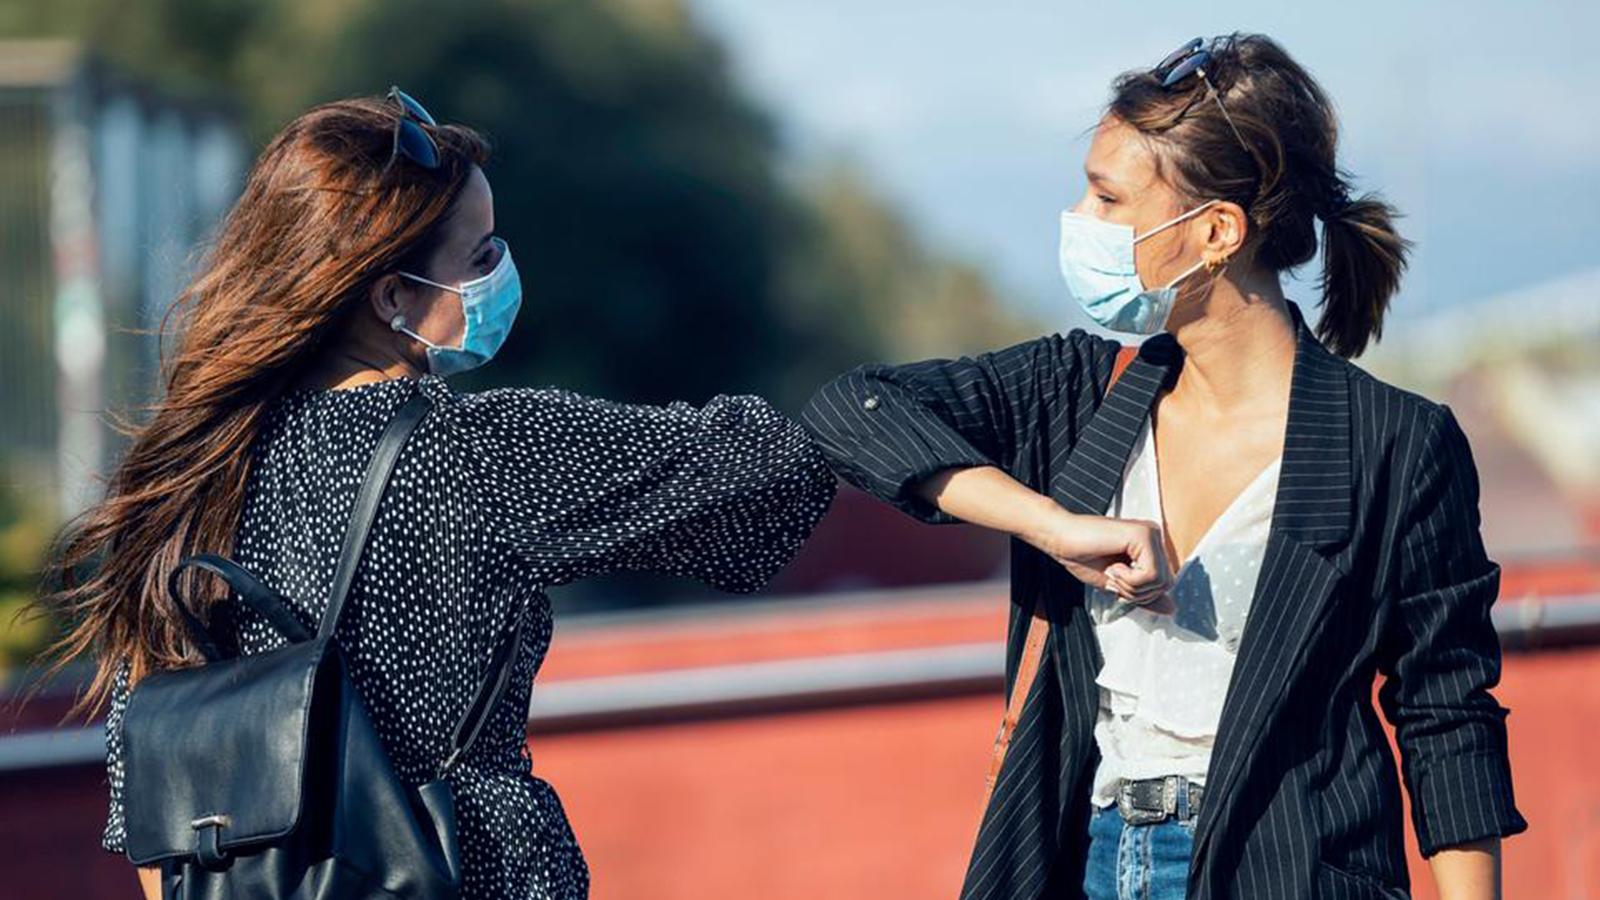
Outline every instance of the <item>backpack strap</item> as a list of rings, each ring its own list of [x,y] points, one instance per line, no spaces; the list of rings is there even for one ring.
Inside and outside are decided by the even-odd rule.
[[[404,443],[428,410],[431,400],[419,389],[393,416],[379,440],[354,503],[331,588],[329,602],[319,626],[317,638],[328,637],[334,633],[379,505]]]
[[[990,764],[985,780],[982,809],[986,811],[1001,770],[1013,733],[1021,717],[1024,704],[1037,675],[1050,629],[1050,623],[1046,616],[1041,597],[1033,608],[1017,672],[994,746]],[[1138,354],[1139,349],[1136,345],[1121,348],[1117,353],[1105,394],[1109,393],[1126,368]]]
[[[509,640],[501,642],[491,660],[486,676],[480,684],[473,701],[457,723],[451,735],[450,749],[439,767],[438,776],[443,777],[473,745],[508,686],[519,648],[522,646],[527,614],[527,601],[518,607],[517,621]]]
[[[202,553],[182,559],[167,576],[167,592],[183,619],[192,639],[208,662],[230,657],[215,644],[212,633],[194,614],[180,596],[178,579],[183,569],[192,566],[207,570],[223,578],[240,598],[259,613],[288,641],[297,642],[310,639],[312,634],[291,611],[279,594],[264,585],[250,572],[232,560],[214,553]]]
[[[316,636],[325,637],[334,632],[379,504],[404,443],[432,403],[420,389],[394,414],[379,440],[352,509],[335,574],[329,601]],[[168,574],[167,591],[192,641],[209,663],[228,658],[211,632],[181,597],[177,582],[183,570],[193,565],[222,577],[243,601],[258,611],[278,632],[293,643],[313,637],[276,592],[266,587],[249,571],[228,558],[212,553],[201,553],[181,559]]]
[[[404,443],[428,410],[431,401],[420,389],[397,412],[380,438],[354,505],[335,574],[329,602],[318,631],[318,637],[326,637],[334,633],[377,510]],[[519,609],[512,636],[498,645],[473,700],[452,731],[451,746],[440,768],[441,775],[450,769],[473,744],[507,688],[518,651],[522,644],[526,617],[526,599]]]

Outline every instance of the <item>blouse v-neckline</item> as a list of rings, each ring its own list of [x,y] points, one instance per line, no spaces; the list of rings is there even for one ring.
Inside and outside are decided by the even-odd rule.
[[[1280,450],[1276,456],[1267,462],[1210,523],[1190,551],[1170,572],[1175,583],[1208,547],[1213,538],[1247,501],[1253,498],[1262,485],[1281,465],[1284,453]],[[1151,494],[1151,500],[1164,540],[1167,526],[1160,474],[1158,450],[1153,416],[1147,414],[1144,420],[1145,442],[1147,449],[1149,471],[1146,476],[1146,485]]]

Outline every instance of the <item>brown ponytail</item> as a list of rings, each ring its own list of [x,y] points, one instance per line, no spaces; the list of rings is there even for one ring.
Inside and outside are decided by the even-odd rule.
[[[1251,230],[1244,253],[1270,272],[1288,271],[1314,258],[1318,244],[1313,219],[1322,219],[1323,274],[1319,280],[1323,311],[1315,330],[1333,351],[1347,358],[1359,355],[1381,332],[1382,317],[1398,287],[1410,245],[1393,227],[1398,211],[1372,193],[1351,201],[1346,177],[1336,165],[1338,126],[1332,103],[1309,73],[1265,35],[1235,33],[1213,39],[1206,47],[1213,57],[1205,70],[1232,119],[1231,124],[1205,94],[1206,86],[1197,76],[1166,88],[1147,68],[1127,72],[1115,79],[1107,112],[1148,139],[1156,155],[1157,170],[1192,206],[1214,197],[1236,203],[1249,214]]]
[[[1369,340],[1381,338],[1381,322],[1391,297],[1397,290],[1411,242],[1399,236],[1393,224],[1398,215],[1392,206],[1371,194],[1350,201],[1341,179],[1332,199],[1317,215],[1323,220],[1322,239],[1323,271],[1318,283],[1324,298],[1324,309],[1316,330],[1334,352],[1348,358],[1360,355]]]

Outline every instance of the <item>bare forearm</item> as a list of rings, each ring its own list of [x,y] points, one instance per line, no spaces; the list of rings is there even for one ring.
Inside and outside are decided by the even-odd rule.
[[[1163,594],[1171,584],[1156,524],[1071,513],[1047,496],[1034,491],[993,465],[946,469],[916,485],[919,496],[945,513],[967,522],[1009,534],[1047,554],[1084,584],[1112,591],[1124,599],[1166,610]]]
[[[981,466],[947,469],[924,480],[917,486],[918,493],[931,504],[948,514],[967,522],[1026,539],[1029,534],[1045,527],[1049,516],[1062,512],[1053,501],[1022,484],[997,467]]]
[[[1500,860],[1500,841],[1497,837],[1441,849],[1428,859],[1440,900],[1499,900],[1501,895]]]

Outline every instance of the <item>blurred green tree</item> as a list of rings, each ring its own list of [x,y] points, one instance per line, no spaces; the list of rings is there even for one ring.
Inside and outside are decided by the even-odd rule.
[[[0,479],[0,687],[9,668],[25,662],[46,639],[49,623],[35,612],[25,609],[41,570],[48,539],[49,518],[39,496],[21,490],[15,482]],[[0,460],[0,472],[5,470],[4,460]]]
[[[762,393],[793,412],[821,381],[867,358],[964,353],[1027,330],[1007,313],[976,266],[933,252],[852,166],[838,163],[791,175],[773,121],[738,89],[721,46],[701,28],[685,0],[177,0],[13,0],[0,9],[0,35],[77,38],[110,62],[171,88],[237,98],[251,146],[259,146],[288,120],[314,103],[403,85],[442,120],[467,123],[487,133],[496,149],[487,171],[496,197],[497,229],[514,247],[526,292],[519,325],[494,365],[463,375],[458,384],[469,391],[501,384],[553,384],[633,402],[701,401],[716,393]]]
[[[25,0],[0,19],[6,32],[80,36],[113,61],[175,85],[226,91],[240,98],[252,143],[259,144],[286,120],[316,101],[403,85],[441,117],[487,131],[497,150],[488,172],[496,194],[498,226],[516,250],[527,296],[522,319],[497,364],[463,378],[467,388],[503,383],[554,383],[629,400],[703,399],[718,391],[760,391],[793,408],[819,380],[848,365],[895,348],[894,330],[946,311],[926,304],[944,267],[858,179],[836,173],[819,181],[821,195],[785,181],[773,124],[736,88],[720,46],[703,32],[681,0],[273,0],[243,4],[225,0]],[[985,319],[1000,308],[969,266],[969,307],[987,306]]]

